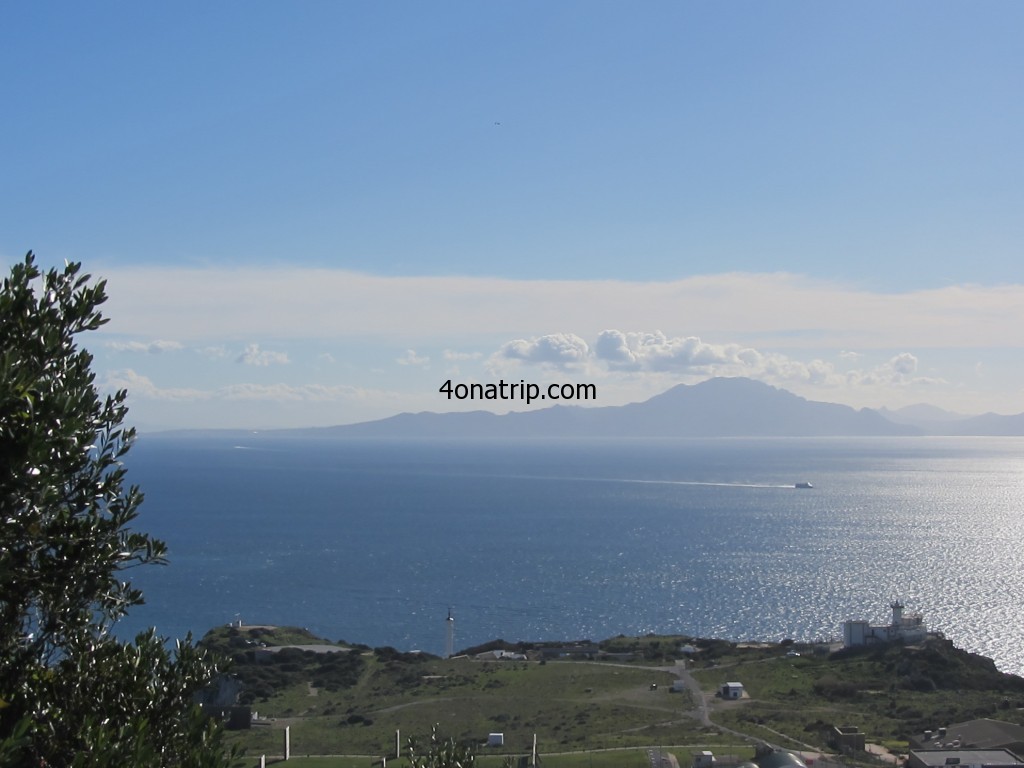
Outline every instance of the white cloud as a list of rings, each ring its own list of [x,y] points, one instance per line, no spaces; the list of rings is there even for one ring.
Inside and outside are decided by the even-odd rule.
[[[496,363],[507,361],[519,361],[562,368],[578,365],[586,361],[590,355],[590,348],[583,339],[573,333],[555,333],[529,339],[517,339],[503,344],[491,359]]]
[[[289,364],[289,356],[285,353],[261,349],[258,344],[252,343],[247,345],[244,351],[236,358],[236,362],[248,365],[263,367],[278,364]]]
[[[909,353],[903,353],[893,357],[888,364],[892,368],[893,372],[902,378],[910,376],[916,372],[918,364],[917,358],[913,355]]]
[[[760,354],[752,349],[733,344],[723,345],[709,344],[694,336],[670,338],[660,331],[639,333],[614,330],[604,330],[599,335],[594,348],[597,359],[604,361],[613,369],[636,370],[700,372],[711,371],[715,366],[756,367],[760,362]]]
[[[894,356],[882,364],[867,370],[855,370],[850,372],[847,377],[848,383],[863,387],[872,387],[883,386],[888,388],[934,386],[948,383],[940,378],[915,375],[918,369],[918,358],[910,353],[901,353]]]
[[[132,398],[138,397],[147,399],[171,401],[187,401],[204,400],[209,398],[209,394],[201,390],[192,388],[160,388],[149,378],[131,369],[121,369],[107,372],[100,383],[101,388],[109,393],[126,388]]]
[[[781,353],[765,351],[734,343],[716,344],[706,342],[695,336],[670,337],[660,331],[637,332],[606,329],[600,333],[592,347],[575,334],[551,334],[528,340],[515,340],[503,344],[489,360],[494,374],[503,374],[516,365],[583,371],[591,375],[608,375],[649,378],[655,376],[662,377],[665,388],[678,381],[693,381],[714,376],[742,376],[789,388],[837,389],[841,388],[904,387],[940,384],[943,380],[917,376],[918,358],[909,352],[897,354],[882,364],[869,369],[838,370],[834,364],[817,358],[802,360]]]
[[[408,366],[425,366],[429,364],[429,357],[417,355],[414,349],[407,349],[404,355],[396,360],[397,364]]]
[[[183,349],[183,345],[177,341],[159,340],[148,342],[131,341],[123,342],[110,342],[107,344],[108,348],[118,351],[131,352],[139,352],[151,354],[157,354],[167,351],[175,351]]]

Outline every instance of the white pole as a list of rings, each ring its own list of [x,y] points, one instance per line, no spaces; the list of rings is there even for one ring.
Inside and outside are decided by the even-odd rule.
[[[287,761],[290,759],[290,726],[286,726],[284,730],[284,760]]]

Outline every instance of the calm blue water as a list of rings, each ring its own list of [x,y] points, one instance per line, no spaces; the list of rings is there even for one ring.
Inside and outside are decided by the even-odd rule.
[[[600,639],[620,633],[681,633],[737,639],[836,638],[846,617],[888,622],[888,602],[897,597],[962,647],[993,657],[1004,671],[1024,673],[1024,580],[1021,545],[1024,540],[1024,439],[801,439],[578,442],[413,443],[318,441],[254,435],[242,439],[143,437],[128,456],[129,478],[147,494],[138,526],[169,543],[171,565],[133,572],[148,600],[122,623],[121,635],[151,625],[170,637],[233,621],[300,625],[333,639],[442,652],[448,606],[454,610],[457,649],[488,640]],[[803,479],[814,483],[813,491],[791,487]]]

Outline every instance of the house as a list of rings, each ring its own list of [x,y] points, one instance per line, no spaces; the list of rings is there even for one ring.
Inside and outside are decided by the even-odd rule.
[[[744,687],[742,683],[738,682],[726,682],[720,688],[720,696],[724,699],[737,700],[743,698],[744,694]]]

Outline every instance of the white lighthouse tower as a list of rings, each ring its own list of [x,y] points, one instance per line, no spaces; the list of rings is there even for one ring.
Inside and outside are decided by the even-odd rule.
[[[903,623],[903,609],[905,607],[901,601],[896,600],[889,604],[892,611],[892,627],[898,629],[902,627]]]
[[[445,650],[445,658],[451,658],[454,654],[454,631],[455,623],[452,615],[451,608],[449,608],[446,623]]]

